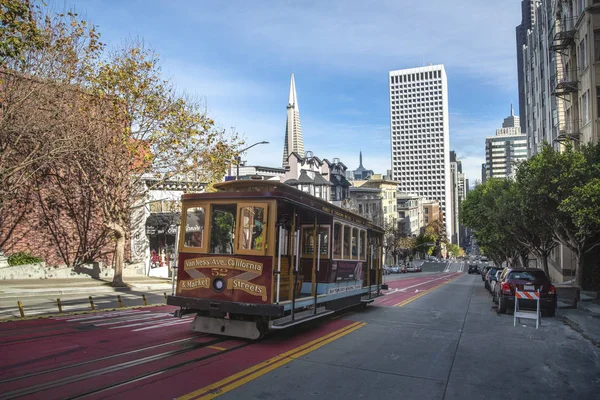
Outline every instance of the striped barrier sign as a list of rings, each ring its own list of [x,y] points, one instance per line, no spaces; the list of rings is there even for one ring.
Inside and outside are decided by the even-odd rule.
[[[540,298],[539,292],[521,291],[516,290],[518,291],[515,292],[516,297],[520,299],[522,299],[539,300]]]
[[[516,327],[517,320],[524,319],[532,319],[536,321],[536,329],[540,328],[539,327],[541,313],[540,308],[540,293],[536,291],[522,291],[516,290],[515,293],[514,325]],[[520,311],[519,306],[519,300],[535,300],[537,304],[536,307],[536,311]]]

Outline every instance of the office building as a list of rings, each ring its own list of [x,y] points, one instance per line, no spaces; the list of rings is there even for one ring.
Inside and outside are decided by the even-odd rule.
[[[519,115],[522,117],[520,123],[522,132],[526,132],[526,121],[525,119],[526,111],[525,107],[526,103],[524,69],[523,48],[527,43],[527,32],[531,29],[535,22],[535,0],[522,0],[521,5],[521,24],[516,27],[516,37],[517,59],[518,82],[519,104]]]
[[[451,238],[453,221],[452,208],[449,148],[448,95],[446,72],[443,65],[434,65],[430,66],[400,70],[389,71],[390,120],[391,124],[392,180],[400,182],[399,187],[400,192],[415,194],[425,198],[438,200],[442,211],[445,216],[446,234]]]
[[[504,119],[503,127],[496,130],[496,136],[486,138],[486,178],[502,178],[514,176],[517,170],[519,162],[527,159],[528,152],[526,135],[521,134],[521,130],[518,117],[514,116],[514,111],[511,105],[511,115]]]

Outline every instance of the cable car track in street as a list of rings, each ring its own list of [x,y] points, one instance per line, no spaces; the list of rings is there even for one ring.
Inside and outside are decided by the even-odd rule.
[[[85,380],[94,378],[129,368],[136,367],[156,361],[164,360],[172,357],[232,340],[226,337],[217,337],[216,339],[206,342],[187,345],[182,348],[161,353],[133,360],[62,378],[2,393],[0,399],[12,399],[35,394]],[[60,395],[64,399],[71,399],[83,397],[147,378],[190,364],[219,356],[250,345],[254,342],[246,342],[217,352],[205,355],[164,367],[115,383],[92,389],[86,392],[68,396]],[[53,372],[77,367],[114,358],[122,354],[98,358],[84,362],[40,372],[29,375],[42,375]],[[26,377],[26,376],[15,379],[5,380],[0,383],[13,381]],[[129,352],[129,354],[149,349],[145,348]],[[154,348],[158,346],[150,346]]]
[[[82,366],[124,356],[151,350],[155,348],[168,346],[193,340],[204,336],[195,336],[164,343],[163,343],[129,351],[123,353],[119,353],[107,356],[72,364],[41,371],[35,372],[6,379],[0,380],[0,384],[11,382],[32,377],[46,374],[68,369]],[[14,368],[14,365],[10,365],[1,369],[0,370],[4,370]],[[34,360],[32,361],[36,362],[39,360]],[[55,358],[55,355],[51,356]]]

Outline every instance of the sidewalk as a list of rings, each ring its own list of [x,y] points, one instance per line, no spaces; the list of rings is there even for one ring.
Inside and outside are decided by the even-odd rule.
[[[39,296],[52,296],[74,294],[105,293],[118,292],[171,290],[172,284],[170,279],[143,277],[125,277],[124,280],[129,287],[117,288],[110,286],[111,280],[86,278],[66,279],[22,280],[0,280],[0,298],[19,298]]]
[[[593,342],[596,346],[600,347],[600,300],[592,300],[582,292],[581,296],[582,300],[577,304],[577,308],[572,307],[568,302],[564,302],[558,301],[557,316],[561,317],[567,324],[577,331],[581,333],[584,337]]]

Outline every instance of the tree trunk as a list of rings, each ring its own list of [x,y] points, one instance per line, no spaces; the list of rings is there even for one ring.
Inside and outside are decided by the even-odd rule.
[[[576,252],[575,254],[576,270],[576,286],[581,289],[582,285],[583,277],[583,252]]]
[[[114,275],[113,279],[112,286],[118,287],[122,287],[126,286],[123,280],[123,269],[125,246],[125,238],[126,240],[125,229],[117,223],[111,223],[109,227],[113,230],[113,234],[115,235],[116,243],[114,258]]]
[[[548,262],[548,255],[547,253],[543,253],[541,256],[543,269],[545,273],[548,277],[550,279],[549,269]]]

